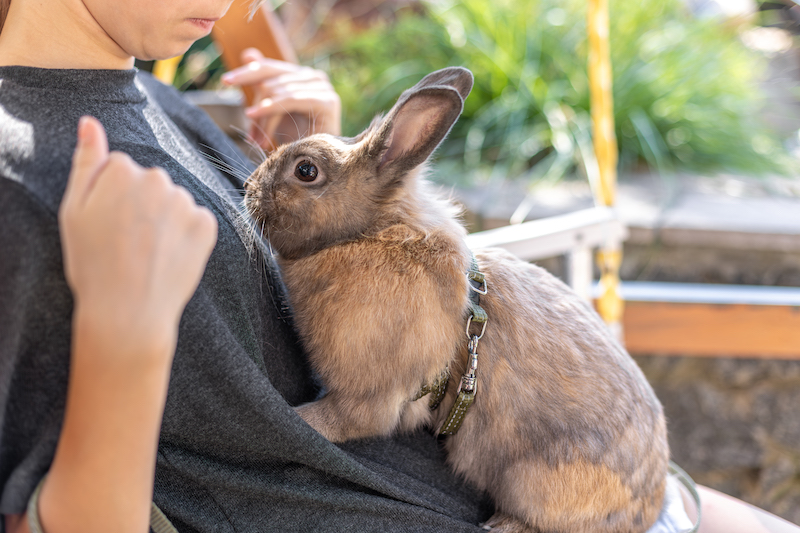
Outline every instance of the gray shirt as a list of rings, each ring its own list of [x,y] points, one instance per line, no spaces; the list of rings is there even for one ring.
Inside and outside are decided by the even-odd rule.
[[[111,149],[126,152],[143,167],[159,166],[219,218],[219,238],[199,287],[182,317],[158,449],[154,500],[181,532],[332,531],[480,531],[476,524],[491,515],[491,505],[447,470],[439,443],[426,431],[388,439],[367,439],[336,446],[323,439],[294,414],[291,406],[314,399],[319,392],[293,329],[277,271],[261,240],[255,237],[237,212],[242,182],[253,167],[203,112],[187,104],[176,91],[137,71],[90,71],[0,67],[0,514],[22,513],[34,487],[50,466],[63,418],[68,374],[72,299],[64,278],[56,214],[66,183],[80,115],[94,115],[105,125]]]

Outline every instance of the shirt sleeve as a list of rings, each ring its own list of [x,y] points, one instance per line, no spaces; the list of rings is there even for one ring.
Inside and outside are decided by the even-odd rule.
[[[63,420],[68,378],[72,306],[71,293],[64,279],[57,216],[36,199],[22,184],[0,176],[0,514],[18,514],[24,512],[30,495],[51,464]]]

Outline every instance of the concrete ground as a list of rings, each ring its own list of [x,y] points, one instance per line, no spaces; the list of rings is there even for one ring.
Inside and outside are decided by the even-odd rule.
[[[623,279],[767,285],[800,286],[800,178],[744,178],[730,175],[710,176],[677,175],[666,178],[648,174],[620,177],[616,206],[621,220],[629,227],[630,236],[626,244],[626,258],[623,268]],[[472,231],[505,225],[525,197],[530,194],[528,219],[535,219],[590,207],[594,202],[587,182],[566,180],[556,184],[527,191],[522,184],[509,181],[496,185],[487,185],[469,190],[455,190],[454,195],[467,209],[466,219]]]

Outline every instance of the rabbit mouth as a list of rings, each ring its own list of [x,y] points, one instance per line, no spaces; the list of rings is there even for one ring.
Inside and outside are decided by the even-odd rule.
[[[254,221],[260,225],[264,223],[264,215],[260,205],[261,204],[259,195],[253,193],[253,190],[246,189],[246,193],[243,200],[243,207],[246,214]]]
[[[275,205],[275,200],[272,196],[274,193],[263,178],[258,175],[258,169],[244,184],[244,193],[243,206],[249,216],[260,225],[265,223],[271,218],[270,214],[274,213]]]
[[[257,220],[256,214],[256,210],[253,199],[248,193],[244,197],[243,202],[243,206],[244,210],[250,218]]]
[[[268,239],[273,247],[281,256],[285,256],[289,247],[288,243],[297,239],[294,235],[302,223],[291,216],[287,216],[283,209],[278,208],[275,201],[258,186],[246,192],[244,200],[244,208],[264,238]]]

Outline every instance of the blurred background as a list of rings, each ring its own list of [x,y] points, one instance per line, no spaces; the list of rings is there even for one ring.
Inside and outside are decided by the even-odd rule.
[[[621,271],[623,282],[685,282],[716,285],[785,288],[800,288],[800,7],[791,0],[609,0],[614,109],[619,155],[617,213],[629,229]],[[592,147],[587,60],[586,0],[293,0],[272,2],[302,63],[326,70],[343,101],[344,135],[359,134],[376,114],[389,109],[400,93],[431,71],[450,65],[464,65],[475,74],[475,86],[459,122],[436,155],[430,175],[466,207],[465,218],[472,232],[573,211],[594,205],[589,179],[597,165]],[[757,505],[800,524],[800,346],[797,335],[777,341],[793,345],[779,356],[765,347],[740,351],[726,347],[721,334],[718,351],[686,353],[656,346],[631,350],[653,384],[667,411],[674,459],[699,481]],[[224,67],[218,46],[209,38],[197,42],[179,65],[174,84],[183,91],[218,91]],[[791,300],[781,310],[800,331],[800,301]],[[556,256],[541,263],[563,278],[564,260]],[[763,314],[761,328],[767,338],[770,318]]]
[[[476,83],[461,120],[439,153],[437,180],[458,185],[481,185],[496,176],[527,182],[582,176],[586,163],[580,147],[589,140],[587,128],[589,98],[586,70],[586,0],[468,0],[464,2],[404,0],[295,0],[275,5],[301,62],[327,71],[344,103],[344,135],[358,134],[376,114],[389,108],[400,92],[442,65],[465,65],[475,73]],[[794,38],[800,23],[799,8],[790,1],[757,3],[753,0],[611,0],[610,27],[616,123],[623,174],[649,168],[662,172],[731,172],[746,175],[789,174],[798,164],[791,154],[797,147],[800,110],[794,102]],[[208,38],[198,42],[182,62],[174,83],[183,90],[218,88],[223,66],[217,46]]]

